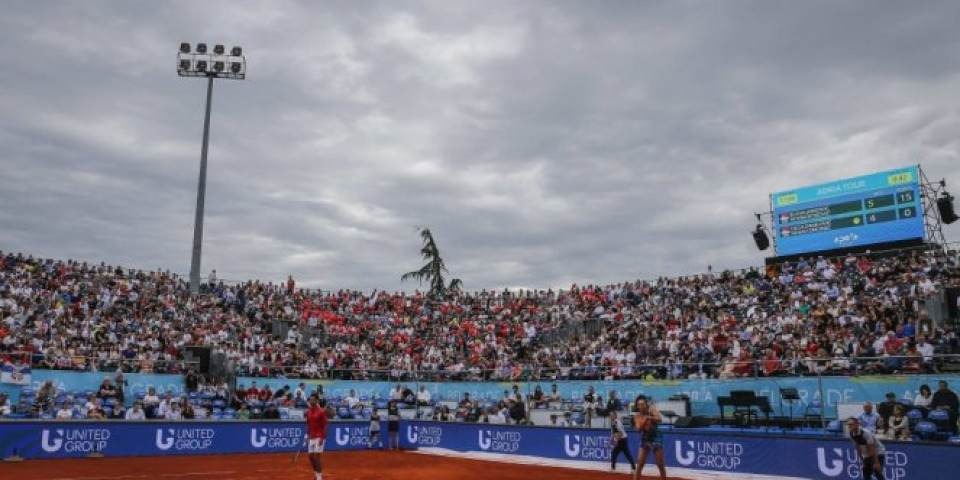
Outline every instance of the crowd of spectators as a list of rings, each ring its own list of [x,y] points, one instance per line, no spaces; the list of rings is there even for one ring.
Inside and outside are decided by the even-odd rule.
[[[803,261],[764,271],[754,269],[599,286],[575,286],[562,290],[457,292],[441,300],[421,293],[314,291],[297,288],[293,278],[279,285],[254,281],[232,285],[212,277],[199,295],[190,295],[185,281],[170,272],[133,270],[74,261],[56,261],[0,252],[0,352],[4,361],[29,363],[36,368],[154,373],[184,373],[183,354],[187,346],[209,346],[225,354],[240,376],[368,379],[381,374],[402,378],[414,372],[461,380],[496,380],[589,378],[727,378],[776,375],[935,372],[934,354],[958,351],[958,334],[950,322],[933,322],[926,314],[923,303],[946,287],[960,284],[957,258],[912,250],[885,259],[861,256]],[[553,331],[584,332],[584,326],[593,326],[591,333],[551,341]],[[273,335],[276,322],[294,325],[284,337]]]
[[[862,413],[855,417],[862,428],[885,440],[944,439],[951,435],[956,435],[960,429],[958,422],[958,412],[960,412],[960,400],[955,392],[951,390],[947,381],[942,380],[938,382],[936,391],[932,391],[930,386],[925,384],[920,387],[920,393],[910,402],[897,399],[896,394],[892,392],[886,394],[883,402],[876,404],[867,401],[862,407]]]

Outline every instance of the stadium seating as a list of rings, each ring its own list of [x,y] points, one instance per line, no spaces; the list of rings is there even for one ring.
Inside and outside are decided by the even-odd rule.
[[[923,440],[935,440],[938,434],[938,430],[937,425],[932,422],[925,420],[920,420],[914,428],[914,432]]]

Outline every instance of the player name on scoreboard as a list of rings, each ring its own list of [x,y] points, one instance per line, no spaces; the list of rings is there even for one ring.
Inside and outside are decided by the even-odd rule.
[[[880,223],[913,218],[917,216],[914,191],[904,191],[885,195],[836,203],[829,205],[813,207],[787,212],[782,212],[778,215],[781,237],[792,237]]]

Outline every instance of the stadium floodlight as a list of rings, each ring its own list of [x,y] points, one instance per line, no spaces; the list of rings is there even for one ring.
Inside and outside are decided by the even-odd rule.
[[[214,47],[214,55],[207,54],[207,43],[197,43],[195,53],[190,53],[190,43],[181,43],[178,55],[178,75],[184,77],[204,77],[208,80],[200,169],[197,198],[189,288],[191,293],[199,293],[204,210],[205,202],[207,163],[213,82],[216,78],[240,80],[245,79],[246,69],[245,60],[240,47],[233,47],[230,57],[224,56],[225,46],[217,43]]]

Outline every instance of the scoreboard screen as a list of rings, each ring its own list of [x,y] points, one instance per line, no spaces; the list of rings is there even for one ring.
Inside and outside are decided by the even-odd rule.
[[[895,241],[925,238],[925,230],[920,192],[918,167],[913,166],[771,194],[771,200],[776,252],[780,256],[793,255]]]

